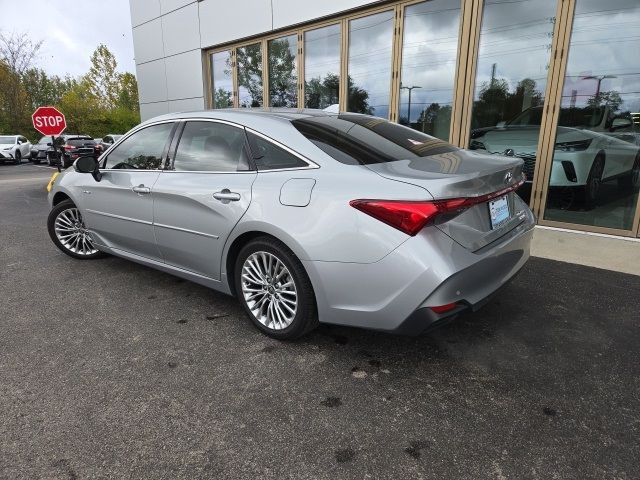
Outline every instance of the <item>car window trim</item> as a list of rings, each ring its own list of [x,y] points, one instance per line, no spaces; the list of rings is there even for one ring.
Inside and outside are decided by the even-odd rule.
[[[164,169],[163,172],[172,173],[188,173],[211,174],[225,174],[248,173],[255,173],[257,169],[252,157],[246,133],[246,127],[240,124],[220,119],[204,118],[195,118],[180,119],[179,121],[182,125],[179,135],[177,131],[175,137],[175,145],[172,145],[171,150],[172,153],[169,168]],[[187,122],[207,122],[225,124],[242,130],[244,137],[244,141],[243,148],[249,161],[249,170],[237,170],[233,171],[225,170],[221,171],[211,170],[197,170],[193,171],[181,170],[179,171],[175,170],[175,159],[178,147]]]
[[[127,134],[123,135],[120,140],[112,144],[109,149],[98,158],[98,164],[101,165],[100,171],[116,172],[117,171],[126,171],[131,172],[131,169],[118,169],[106,168],[104,167],[109,156],[116,149],[114,148],[139,131],[149,127],[161,124],[170,123],[174,124],[169,134],[168,139],[165,143],[161,159],[161,165],[165,164],[168,148],[173,138],[177,125],[181,121],[178,119],[168,119],[166,120],[162,120],[150,123],[145,123],[136,127]],[[136,172],[145,172],[143,171],[155,172],[162,171],[162,169],[142,170],[135,169]]]

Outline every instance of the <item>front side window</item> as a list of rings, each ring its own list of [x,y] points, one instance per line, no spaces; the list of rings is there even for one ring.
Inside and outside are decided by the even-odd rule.
[[[174,169],[178,171],[205,171],[228,172],[243,170],[248,170],[248,163],[245,151],[245,134],[243,129],[222,123],[199,121],[186,122],[177,149],[174,162]]]
[[[144,128],[134,133],[112,150],[107,157],[103,168],[114,169],[128,169],[151,170],[162,168],[162,158],[165,146],[169,138],[173,123],[163,123]]]
[[[267,170],[297,168],[303,168],[309,165],[301,159],[263,138],[248,131],[247,135],[255,163],[258,170]]]

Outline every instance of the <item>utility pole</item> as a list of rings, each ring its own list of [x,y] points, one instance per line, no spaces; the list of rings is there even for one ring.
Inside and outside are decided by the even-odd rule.
[[[400,89],[404,89],[408,90],[408,120],[409,128],[411,125],[411,100],[412,90],[418,88],[423,88],[420,86],[416,86],[406,87],[401,84]]]

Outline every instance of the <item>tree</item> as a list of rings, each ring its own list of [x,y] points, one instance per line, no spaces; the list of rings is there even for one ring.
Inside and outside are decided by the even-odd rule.
[[[263,105],[263,100],[262,63],[262,55],[260,43],[236,49],[236,57],[239,87],[247,90],[249,97],[241,102],[241,106],[246,107],[258,107]]]
[[[596,108],[602,106],[609,106],[612,112],[618,111],[623,102],[623,101],[618,91],[613,90],[609,91],[599,92],[598,94],[591,97],[587,100],[587,104],[589,107]]]
[[[118,101],[119,88],[121,81],[120,74],[116,72],[117,62],[114,56],[105,45],[100,44],[93,53],[91,57],[91,67],[86,75],[91,93],[96,97],[101,105],[106,108],[110,108],[115,107]]]
[[[296,60],[295,51],[291,53],[291,47],[287,38],[270,41],[268,54],[269,62],[269,89],[270,105],[274,107],[297,107],[297,91]]]
[[[32,42],[27,35],[16,33],[8,34],[0,32],[0,61],[2,65],[0,77],[0,89],[3,93],[0,108],[0,124],[8,131],[14,133],[25,130],[30,124],[30,113],[28,107],[28,97],[22,82],[22,78],[25,72],[31,68],[43,42]]]
[[[63,79],[56,75],[48,76],[44,70],[36,68],[30,68],[22,75],[22,83],[28,97],[29,101],[30,110],[34,110],[40,106],[58,104],[65,93],[69,91],[78,81],[68,76]]]
[[[328,73],[324,78],[316,77],[305,83],[305,89],[306,105],[310,108],[325,108],[339,103],[339,75],[332,73]],[[352,78],[348,75],[347,79],[348,89],[348,110],[351,112],[367,114],[373,114],[374,108],[369,105],[369,95],[367,91],[359,87],[355,86]]]
[[[233,106],[232,96],[231,92],[222,88],[218,88],[214,93],[213,97],[214,101],[214,107],[217,109],[223,108],[227,108]]]
[[[139,101],[137,79],[132,73],[126,72],[119,75],[117,87],[117,100],[116,105],[121,108],[127,109],[135,112],[139,112]]]

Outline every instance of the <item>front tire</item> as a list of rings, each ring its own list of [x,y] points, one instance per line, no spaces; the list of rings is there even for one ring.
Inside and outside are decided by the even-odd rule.
[[[257,328],[271,337],[282,340],[289,340],[298,338],[315,328],[318,324],[315,297],[311,283],[301,262],[284,244],[270,237],[258,237],[245,245],[240,251],[235,263],[234,278],[237,295],[247,314]]]
[[[99,258],[105,254],[96,249],[92,241],[84,224],[80,211],[71,200],[66,200],[54,206],[49,214],[47,223],[48,231],[50,237],[56,246],[64,253],[74,258],[83,260]]]
[[[17,165],[21,164],[21,152],[18,150],[16,150],[14,157],[14,164]]]
[[[604,170],[605,160],[605,156],[601,153],[596,156],[591,167],[585,188],[585,198],[584,196],[585,209],[590,210],[596,207],[599,192]]]

